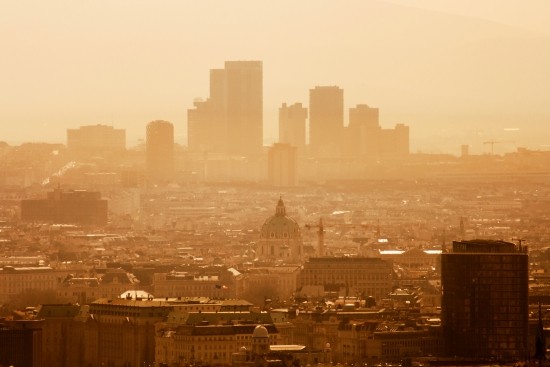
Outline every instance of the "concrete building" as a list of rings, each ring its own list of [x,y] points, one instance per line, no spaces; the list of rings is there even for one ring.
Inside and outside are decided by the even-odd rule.
[[[338,331],[339,344],[335,354],[340,362],[347,363],[368,362],[372,363],[401,361],[405,358],[424,357],[429,355],[434,356],[440,355],[441,349],[441,340],[438,327],[412,327],[399,323],[390,323],[378,321],[371,321],[353,320],[349,322],[341,324]]]
[[[125,151],[126,147],[126,133],[124,129],[116,129],[112,126],[98,124],[96,125],[82,126],[77,129],[67,129],[67,147],[70,151],[82,153],[96,154],[104,154],[105,152],[118,153]]]
[[[304,263],[299,285],[300,293],[308,295],[308,288],[311,288],[314,293],[318,291],[320,285],[324,290],[323,294],[309,294],[312,296],[323,296],[330,293],[346,296],[360,296],[364,297],[371,296],[377,301],[382,300],[391,292],[392,288],[393,267],[391,262],[377,258],[355,257],[357,258],[343,257],[319,257],[315,258],[311,258]]]
[[[296,266],[277,266],[257,267],[249,269],[243,276],[243,297],[248,299],[249,295],[252,297],[250,301],[260,305],[267,299],[272,299],[274,298],[283,300],[288,299],[294,294],[297,288],[298,279],[300,272],[300,268],[297,264]]]
[[[43,362],[42,355],[42,332],[43,320],[10,320],[0,319],[0,366],[35,367],[49,366],[51,365]]]
[[[104,275],[93,277],[76,277],[70,274],[57,286],[57,295],[58,299],[67,302],[83,304],[87,304],[101,298],[106,298],[113,299],[118,297],[127,290],[134,289],[138,286],[139,282],[133,275],[121,269],[107,269]]]
[[[263,139],[263,67],[261,61],[226,61],[224,69],[215,69],[210,71],[210,97],[205,101],[196,101],[193,109],[188,110],[188,145],[192,151],[204,153],[220,153],[241,156],[256,156],[262,153]]]
[[[69,366],[70,344],[71,332],[73,320],[79,313],[82,306],[75,304],[68,303],[66,304],[47,304],[38,306],[36,318],[43,320],[42,345],[42,351],[43,361],[45,366],[57,366],[62,367]]]
[[[21,201],[21,220],[27,222],[46,222],[58,224],[76,224],[94,226],[103,226],[107,224],[108,216],[108,204],[107,200],[102,200],[100,192],[81,190],[73,190],[64,192],[60,189],[56,189],[48,193],[46,199],[27,199]]]
[[[442,308],[441,313],[446,355],[470,358],[496,358],[500,360],[524,360],[529,357],[528,350],[528,256],[526,248],[508,242],[488,240],[454,241],[452,252],[442,254],[441,280],[442,284]]]
[[[22,292],[31,290],[38,291],[50,291],[55,292],[62,279],[67,275],[68,271],[64,270],[55,270],[48,266],[27,266],[23,267],[5,266],[0,269],[0,302],[7,302]]]
[[[164,182],[168,180],[173,176],[174,170],[174,127],[170,122],[159,120],[148,123],[146,130],[146,167],[150,182]]]
[[[345,130],[343,149],[348,155],[352,157],[372,160],[403,158],[408,156],[410,148],[409,137],[409,126],[402,124],[398,124],[392,129],[385,129],[380,126],[379,121],[379,109],[371,107],[365,104],[359,104],[354,108],[350,108],[349,113],[349,124]]]
[[[298,180],[297,169],[297,148],[289,144],[276,143],[271,147],[269,148],[268,155],[268,181],[270,185],[280,187],[289,187],[296,186]]]
[[[344,110],[343,89],[336,86],[318,86],[310,90],[309,110],[310,114],[309,129],[310,138],[309,142],[312,154],[319,157],[335,157],[341,155],[341,141],[344,129]]]
[[[234,298],[238,297],[237,291],[240,287],[238,278],[234,276],[232,272],[226,268],[220,268],[214,271],[205,273],[203,269],[202,274],[190,272],[179,272],[173,271],[169,273],[155,273],[153,279],[153,283],[154,293],[156,297],[195,297],[230,298]]]
[[[296,103],[289,105],[283,103],[279,110],[279,143],[289,144],[297,148],[301,153],[305,149],[306,143],[306,120],[308,115],[307,108],[303,107],[301,103]]]

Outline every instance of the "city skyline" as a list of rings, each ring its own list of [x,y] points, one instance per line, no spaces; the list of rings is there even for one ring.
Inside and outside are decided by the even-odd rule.
[[[317,85],[339,85],[346,93],[345,109],[363,103],[379,108],[381,126],[386,129],[400,122],[411,126],[411,151],[457,153],[461,144],[472,144],[471,153],[487,152],[488,147],[480,143],[489,140],[514,141],[496,147],[496,152],[511,151],[520,146],[545,150],[549,114],[544,98],[548,93],[550,75],[548,69],[550,29],[539,20],[549,4],[534,1],[528,8],[515,1],[499,2],[491,14],[487,4],[444,5],[418,0],[409,3],[380,1],[351,2],[346,8],[332,1],[313,7],[302,4],[279,3],[270,7],[244,1],[232,13],[223,2],[211,1],[206,4],[185,5],[169,2],[163,8],[138,2],[129,7],[118,4],[88,5],[54,3],[44,10],[41,6],[10,5],[3,14],[7,55],[1,77],[8,85],[0,99],[7,102],[0,114],[0,137],[8,142],[41,141],[62,142],[66,129],[86,125],[107,124],[126,129],[130,147],[143,138],[143,127],[148,121],[163,119],[174,123],[177,143],[186,143],[186,113],[195,98],[207,95],[207,70],[227,60],[262,60],[264,68],[264,146],[277,141],[277,110],[283,102],[307,104],[307,91]]]

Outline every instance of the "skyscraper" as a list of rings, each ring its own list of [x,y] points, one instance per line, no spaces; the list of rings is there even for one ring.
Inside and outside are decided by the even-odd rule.
[[[371,107],[365,104],[359,104],[354,108],[350,108],[349,113],[349,124],[346,136],[348,151],[352,156],[367,157],[374,157],[378,155],[379,147],[379,135],[381,129],[379,123],[379,109]]]
[[[253,156],[261,153],[263,144],[263,67],[261,61],[226,61],[224,69],[215,69],[210,71],[210,96],[206,101],[195,103],[195,108],[188,111],[188,124],[189,146],[191,150],[199,151],[220,152],[234,155]]]
[[[228,135],[229,153],[248,156],[253,155],[260,154],[263,146],[263,69],[261,61],[226,61],[225,66],[226,77],[225,81]]]
[[[300,150],[304,149],[306,142],[306,127],[307,109],[300,103],[296,103],[289,106],[285,103],[279,108],[279,143],[286,143],[292,145]]]
[[[441,277],[442,285],[442,324],[446,354],[450,357],[514,359],[525,359],[528,355],[528,257],[526,249],[509,242],[484,240],[454,241],[452,253],[442,253]]]
[[[149,180],[155,182],[160,182],[168,180],[172,176],[174,169],[174,130],[173,126],[170,122],[159,120],[148,123],[146,130],[146,164]]]
[[[309,104],[310,116],[310,146],[313,154],[317,156],[328,157],[339,155],[341,151],[341,141],[343,133],[344,114],[343,95],[343,90],[336,86],[318,86],[310,90],[310,99]]]

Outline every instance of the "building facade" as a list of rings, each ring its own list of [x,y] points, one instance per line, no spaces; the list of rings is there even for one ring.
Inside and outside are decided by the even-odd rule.
[[[262,152],[263,140],[263,65],[261,61],[226,61],[224,69],[215,69],[210,71],[210,97],[205,101],[196,101],[193,109],[188,110],[188,144],[191,151],[205,153],[218,153],[241,156],[256,156]]]
[[[98,125],[81,126],[77,129],[67,129],[67,145],[68,149],[74,152],[78,152],[100,154],[107,152],[123,152],[126,148],[126,133],[124,129],[116,129],[112,126],[98,124]]]
[[[475,358],[528,359],[528,257],[526,249],[509,242],[482,240],[453,242],[452,252],[442,254],[441,274],[442,290],[442,323],[446,354],[452,356]]]
[[[336,86],[318,86],[310,90],[309,101],[310,120],[309,122],[310,146],[312,154],[319,157],[333,157],[341,155],[341,141],[344,129],[344,112],[343,89]]]
[[[42,355],[42,332],[43,320],[0,320],[0,366],[35,367],[50,366],[43,362]]]
[[[308,115],[307,108],[303,107],[301,103],[297,103],[290,105],[283,103],[279,110],[279,143],[289,144],[295,147],[300,151],[304,151],[306,144],[306,120]]]
[[[377,301],[384,299],[392,291],[393,269],[391,261],[383,260],[379,258],[355,257],[357,258],[341,257],[317,257],[310,259],[304,263],[302,272],[300,278],[299,288],[304,292],[308,287],[314,287],[319,286],[323,287],[325,293],[332,292],[343,295],[352,296],[372,297]]]
[[[149,180],[153,182],[162,182],[170,179],[174,172],[174,126],[169,122],[160,120],[156,120],[149,123],[146,128],[146,166]]]
[[[48,222],[58,224],[75,224],[95,226],[103,226],[107,224],[108,218],[108,201],[101,198],[101,193],[96,191],[74,190],[64,192],[60,189],[56,189],[48,194],[46,199],[27,199],[21,201],[21,220],[27,222]]]

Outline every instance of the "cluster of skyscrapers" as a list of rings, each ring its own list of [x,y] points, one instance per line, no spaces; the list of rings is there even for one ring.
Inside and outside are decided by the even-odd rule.
[[[344,116],[344,90],[336,86],[317,86],[309,91],[309,109],[299,103],[289,104],[283,103],[279,109],[279,133],[278,142],[266,149],[263,143],[263,65],[261,61],[226,61],[223,69],[210,70],[210,89],[208,98],[194,100],[194,106],[187,111],[188,125],[188,154],[184,159],[186,167],[176,167],[174,155],[174,127],[169,121],[151,121],[146,128],[146,169],[149,182],[167,182],[174,178],[174,172],[180,170],[199,172],[204,181],[267,181],[276,186],[294,186],[308,175],[307,171],[314,165],[320,166],[313,171],[330,172],[334,178],[355,177],[366,165],[384,161],[399,160],[409,155],[409,127],[399,123],[392,129],[385,129],[380,126],[378,109],[361,104],[349,109],[349,124],[345,127]],[[67,130],[67,145],[69,150],[82,156],[100,152],[105,156],[115,157],[125,150],[126,138],[124,130],[102,125],[93,125]],[[343,159],[352,175],[338,171]]]
[[[307,141],[306,126],[308,111],[301,103],[290,104],[283,103],[279,110],[279,143],[288,144],[296,148],[298,152],[318,158],[339,158],[346,157],[372,159],[403,157],[409,154],[409,128],[401,123],[393,129],[384,129],[380,127],[378,109],[362,105],[350,109],[348,126],[344,126],[344,90],[336,86],[319,86],[310,90],[309,99],[309,145]],[[210,70],[210,97],[204,101],[195,101],[193,108],[188,111],[188,141],[190,150],[205,153],[253,156],[262,152],[263,121],[262,114],[263,98],[262,61],[231,61],[225,63],[225,68]]]

